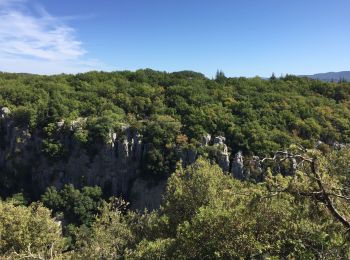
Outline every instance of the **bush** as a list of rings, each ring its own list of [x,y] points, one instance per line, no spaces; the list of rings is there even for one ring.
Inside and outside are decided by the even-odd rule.
[[[45,208],[39,203],[32,204],[28,207],[22,206],[16,206],[10,202],[4,202],[0,201],[0,255],[10,255],[15,253],[22,254],[28,254],[30,252],[34,254],[40,254],[46,258],[50,256],[50,249],[54,255],[59,253],[63,250],[65,242],[62,236],[62,232],[60,223],[51,218],[51,211]]]

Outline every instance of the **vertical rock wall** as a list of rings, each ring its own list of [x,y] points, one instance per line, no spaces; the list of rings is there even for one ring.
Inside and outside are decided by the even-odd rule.
[[[68,135],[63,137],[65,146],[70,148],[68,157],[55,160],[50,159],[43,153],[42,140],[39,134],[30,132],[28,128],[16,126],[11,118],[9,109],[3,107],[0,111],[0,172],[7,170],[18,172],[22,171],[30,173],[30,185],[39,196],[47,187],[54,186],[61,189],[66,183],[71,183],[76,187],[99,185],[107,194],[125,197],[131,200],[134,208],[155,208],[159,206],[161,194],[165,188],[167,182],[151,183],[140,178],[142,161],[147,151],[148,144],[144,144],[139,134],[125,126],[120,133],[110,133],[110,140],[104,144],[94,144],[95,152],[93,156],[76,141]],[[203,136],[202,147],[210,147],[216,151],[216,161],[225,172],[231,172],[232,176],[238,179],[244,179],[243,153],[238,152],[230,163],[230,155],[223,135],[212,138],[210,134]],[[181,159],[184,166],[191,164],[198,158],[198,151],[194,148],[181,150]],[[71,123],[70,131],[75,131],[84,122],[84,118],[79,118]],[[62,127],[66,124],[62,121],[57,123],[57,127]]]

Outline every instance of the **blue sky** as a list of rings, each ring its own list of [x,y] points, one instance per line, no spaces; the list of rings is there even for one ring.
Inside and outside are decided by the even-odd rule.
[[[0,0],[0,71],[40,73],[44,74],[84,72],[90,70],[135,70],[141,68],[150,68],[163,71],[194,70],[205,74],[211,78],[219,68],[229,76],[270,76],[272,72],[278,75],[287,73],[294,74],[311,74],[321,72],[350,70],[350,0],[344,0],[214,0],[101,0],[97,1],[69,0]]]

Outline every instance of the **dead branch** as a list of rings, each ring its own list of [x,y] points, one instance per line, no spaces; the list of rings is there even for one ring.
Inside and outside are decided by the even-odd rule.
[[[288,151],[277,151],[273,157],[266,157],[259,161],[262,163],[266,161],[272,161],[280,163],[286,160],[296,160],[300,162],[296,165],[298,167],[306,162],[310,164],[311,170],[312,175],[306,173],[307,176],[315,181],[318,187],[318,191],[304,192],[298,192],[299,195],[311,197],[316,200],[324,204],[335,219],[337,220],[350,231],[350,221],[338,211],[331,197],[335,197],[349,201],[350,201],[350,198],[341,194],[332,193],[327,191],[320,175],[317,168],[317,158],[310,158],[305,156],[301,154],[294,154]],[[266,196],[266,198],[275,196],[279,193],[288,191],[288,187],[286,190],[276,191],[269,196]],[[304,153],[308,150],[302,147],[298,147],[299,151]]]

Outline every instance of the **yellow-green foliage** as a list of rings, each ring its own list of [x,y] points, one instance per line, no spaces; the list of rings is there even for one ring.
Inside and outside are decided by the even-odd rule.
[[[23,206],[16,206],[10,202],[6,202],[0,201],[0,255],[10,255],[23,254],[25,255],[31,253],[47,257],[62,251],[64,244],[64,240],[61,233],[62,232],[60,223],[54,220],[51,216],[51,211],[38,203],[34,203],[27,207]]]
[[[267,184],[254,185],[237,181],[223,174],[220,168],[200,158],[195,164],[185,169],[180,166],[169,180],[163,206],[159,214],[166,219],[167,233],[154,237],[143,239],[132,252],[131,256],[137,259],[217,259],[258,258],[279,259],[283,258],[312,259],[319,257],[331,259],[336,259],[349,257],[349,246],[343,226],[332,218],[326,208],[321,205],[317,206],[308,198],[297,197],[287,192],[278,193],[270,192]],[[290,177],[283,180],[283,176],[277,176],[278,183],[289,183]],[[159,229],[164,229],[164,222],[159,222]]]
[[[103,202],[91,226],[82,225],[71,232],[71,247],[64,250],[60,226],[50,216],[50,211],[37,204],[29,206],[15,206],[10,202],[0,202],[0,252],[3,256],[39,258],[37,256],[51,257],[50,248],[53,248],[53,259],[350,259],[349,231],[332,215],[327,207],[312,197],[303,195],[306,192],[311,192],[317,187],[309,177],[307,166],[294,177],[273,176],[270,170],[266,175],[266,182],[258,184],[238,181],[223,173],[219,167],[200,157],[197,162],[184,169],[179,165],[169,180],[161,210],[144,214],[128,211],[124,201],[113,199],[109,202]],[[348,181],[349,166],[348,161],[348,149],[325,156],[311,151],[308,155],[318,155],[319,169],[327,189],[343,189]],[[341,214],[348,216],[349,202],[333,197],[333,201]],[[337,168],[339,172],[328,172]]]
[[[87,259],[120,259],[125,253],[127,248],[132,243],[133,235],[120,209],[116,207],[116,203],[123,207],[125,206],[124,202],[116,201],[111,201],[113,202],[103,204],[101,208],[101,214],[97,216],[95,221],[92,225],[90,229],[87,229],[83,226],[76,234],[77,237],[76,250],[71,254],[72,258]]]

